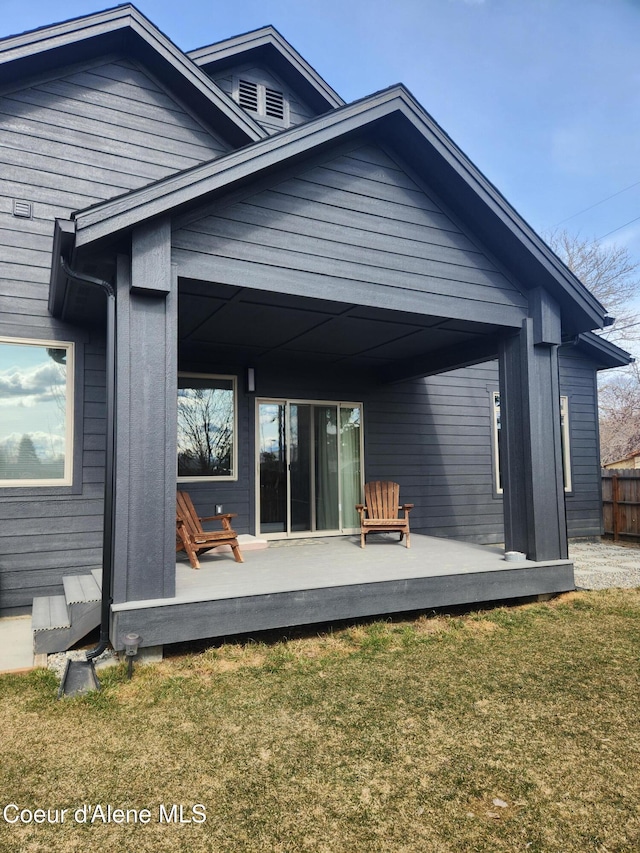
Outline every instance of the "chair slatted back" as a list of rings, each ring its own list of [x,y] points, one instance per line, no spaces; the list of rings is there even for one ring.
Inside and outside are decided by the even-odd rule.
[[[189,494],[181,491],[177,491],[177,515],[185,524],[190,534],[194,535],[204,532],[198,515],[196,511],[191,498]]]
[[[398,518],[400,489],[399,484],[388,481],[375,481],[365,484],[365,501],[369,518],[378,519],[394,519]]]

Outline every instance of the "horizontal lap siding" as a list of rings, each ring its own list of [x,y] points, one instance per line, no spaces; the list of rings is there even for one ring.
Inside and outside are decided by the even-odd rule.
[[[387,387],[379,391],[368,400],[365,416],[366,479],[388,479],[400,482],[402,502],[414,503],[411,526],[416,532],[477,542],[497,542],[503,539],[502,500],[494,496],[491,451],[491,420],[490,391],[498,386],[498,363],[492,362],[474,367]]]
[[[226,149],[140,68],[125,60],[108,60],[0,97],[0,334],[35,336],[73,339],[77,331],[52,322],[47,306],[54,218],[68,218],[73,211],[126,192],[219,155]],[[104,464],[105,404],[104,344],[98,337],[84,344],[84,374],[79,379],[84,402],[77,415],[83,417],[82,475],[80,492],[46,497],[36,489],[27,489],[19,496],[0,493],[0,610],[30,606],[33,596],[61,592],[61,577],[66,573],[82,573],[101,565]],[[12,215],[14,198],[33,202],[34,219],[19,219]]]
[[[198,274],[216,280],[260,288],[279,277],[301,294],[318,295],[347,302],[387,300],[390,307],[404,307],[410,299],[421,312],[447,316],[476,318],[476,308],[499,318],[505,311],[513,322],[526,310],[526,299],[495,265],[457,226],[385,153],[373,147],[363,147],[307,168],[299,175],[226,208],[220,206],[173,233],[175,255],[185,274]]]
[[[400,482],[402,501],[414,502],[412,529],[427,534],[480,542],[503,542],[502,498],[494,494],[491,443],[491,391],[498,390],[498,365],[493,362],[383,389],[368,400],[365,410],[366,479],[390,479]],[[601,528],[601,510],[595,365],[576,351],[564,347],[560,352],[560,393],[569,397],[570,442],[573,489],[566,496],[568,536],[599,536]]]
[[[560,382],[561,394],[568,396],[572,479],[572,493],[566,496],[567,522],[569,536],[599,536],[602,529],[602,508],[599,453],[597,395],[596,377],[593,363],[580,355],[579,351],[567,349],[561,350],[560,369]]]

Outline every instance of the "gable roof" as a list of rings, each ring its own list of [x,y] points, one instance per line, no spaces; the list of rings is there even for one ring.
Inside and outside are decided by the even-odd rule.
[[[233,145],[240,146],[263,138],[266,132],[133,5],[125,4],[105,11],[65,21],[0,40],[0,84],[3,90],[25,86],[29,78],[103,54],[122,53],[138,60],[151,70],[162,82],[197,113],[200,119],[210,124]]]
[[[300,54],[286,40],[273,26],[266,26],[220,42],[191,51],[187,54],[199,67],[211,74],[246,61],[262,62],[275,71],[282,80],[295,91],[319,114],[344,105],[344,101]]]
[[[368,135],[394,149],[463,222],[469,223],[474,232],[517,277],[526,288],[544,287],[558,300],[563,313],[565,335],[570,335],[605,325],[606,310],[601,305],[424,110],[405,87],[397,85],[217,159],[169,177],[113,200],[98,204],[75,214],[76,245],[80,247],[117,233],[153,217],[197,205],[207,196],[220,195],[239,185],[350,137]]]

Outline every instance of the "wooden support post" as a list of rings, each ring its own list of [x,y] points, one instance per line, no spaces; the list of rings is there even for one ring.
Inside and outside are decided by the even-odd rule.
[[[171,223],[166,220],[137,227],[132,236],[132,257],[119,256],[117,272],[117,308],[118,316],[116,430],[117,457],[116,480],[114,603],[169,597],[175,595],[175,529],[177,386],[177,274],[171,263]]]
[[[502,341],[500,349],[501,441],[501,463],[504,497],[505,549],[526,552],[528,559],[539,560],[567,559],[568,553],[562,463],[557,345],[545,342],[535,343],[533,319],[526,319],[520,332]]]

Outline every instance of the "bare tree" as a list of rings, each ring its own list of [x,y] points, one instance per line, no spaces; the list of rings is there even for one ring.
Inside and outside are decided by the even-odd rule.
[[[617,321],[603,331],[603,336],[618,343],[640,339],[640,315],[632,303],[640,297],[640,262],[634,261],[627,248],[620,245],[604,245],[564,230],[555,230],[544,235],[548,244]]]
[[[198,476],[227,475],[231,473],[231,464],[233,433],[233,394],[225,389],[193,388],[179,392],[178,401],[178,475]]]
[[[640,450],[640,365],[636,362],[624,369],[602,379],[599,388],[601,455],[603,464],[620,460],[631,454]]]
[[[620,245],[603,245],[563,230],[557,230],[545,235],[550,246],[617,321],[603,331],[602,335],[623,346],[633,345],[640,337],[640,314],[633,304],[640,302],[640,263],[633,260],[628,250]],[[603,464],[621,459],[640,449],[640,369],[635,363],[626,368],[601,372],[599,376],[599,409],[601,460]]]

